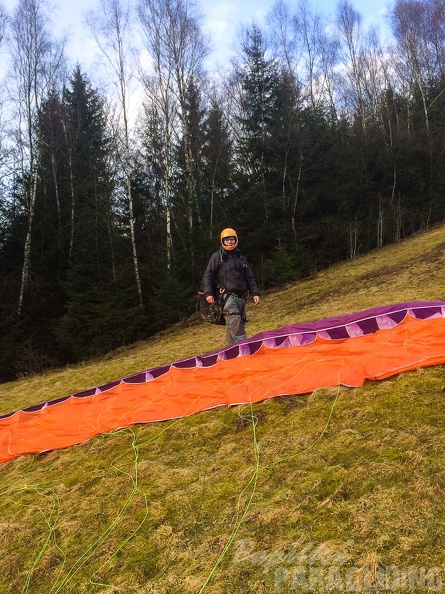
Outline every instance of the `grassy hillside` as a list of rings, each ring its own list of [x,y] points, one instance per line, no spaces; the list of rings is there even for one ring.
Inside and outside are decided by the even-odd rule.
[[[280,397],[254,406],[212,410],[184,419],[135,427],[104,435],[72,448],[34,456],[25,456],[0,467],[0,593],[71,594],[119,593],[124,594],[230,594],[317,591],[419,591],[444,589],[445,475],[443,460],[445,368],[437,367],[404,374],[382,382],[369,382],[359,389],[331,388],[303,396]],[[445,227],[372,253],[266,295],[258,306],[249,305],[249,334],[298,322],[308,321],[392,303],[444,299]],[[221,347],[224,329],[207,325],[196,317],[148,341],[114,353],[102,360],[0,385],[0,413],[65,395],[148,368]]]

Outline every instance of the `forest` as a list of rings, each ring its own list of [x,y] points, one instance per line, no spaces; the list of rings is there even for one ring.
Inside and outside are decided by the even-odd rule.
[[[47,7],[43,0],[20,0],[11,14],[0,7],[0,39],[3,62],[0,104],[0,381],[7,381],[58,366],[84,361],[146,338],[191,315],[196,310],[196,297],[208,258],[219,246],[219,233],[225,226],[235,228],[262,291],[311,275],[331,265],[428,229],[445,218],[445,0],[395,0],[387,12],[391,39],[383,43],[378,29],[364,25],[361,15],[348,0],[339,0],[331,22],[304,0],[293,4],[278,0],[269,13],[266,27],[253,23],[239,31],[237,52],[225,68],[208,69],[210,41],[205,35],[197,8],[191,0],[140,0],[134,7],[126,0],[102,0],[99,10],[88,15],[89,30],[103,58],[107,89],[78,65],[67,62],[63,41],[54,37]]]

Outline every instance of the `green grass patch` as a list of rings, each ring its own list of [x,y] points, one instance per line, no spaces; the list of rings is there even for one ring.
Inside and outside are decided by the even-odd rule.
[[[249,407],[218,408],[183,419],[139,426],[102,435],[74,447],[33,456],[24,456],[0,467],[0,594],[22,593],[43,594],[114,594],[232,594],[345,590],[345,570],[354,568],[358,591],[379,590],[382,578],[393,592],[437,590],[434,576],[420,571],[444,567],[445,473],[443,461],[445,369],[437,366],[408,373],[380,382],[367,382],[361,389],[331,388],[300,396],[283,396]],[[286,325],[398,302],[440,299],[443,295],[443,280],[445,228],[437,230],[326,270],[309,280],[294,283],[263,296],[260,306],[249,308],[249,334]],[[0,411],[7,412],[68,394],[177,359],[214,350],[222,345],[224,330],[206,325],[197,316],[143,343],[112,353],[104,359],[0,385]]]

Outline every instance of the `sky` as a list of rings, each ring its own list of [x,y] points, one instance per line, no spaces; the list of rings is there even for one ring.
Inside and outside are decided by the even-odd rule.
[[[213,50],[211,58],[217,64],[222,64],[229,59],[236,39],[236,35],[242,25],[248,25],[254,22],[260,25],[264,25],[266,16],[276,0],[195,0],[203,18],[204,29],[208,33]],[[94,61],[94,55],[97,50],[84,23],[85,13],[89,10],[94,10],[100,3],[96,0],[50,0],[56,8],[53,15],[54,27],[54,32],[59,36],[65,33],[69,36],[66,48],[69,61],[73,64],[79,62],[88,73]],[[383,33],[385,28],[384,16],[388,0],[350,0],[351,4],[363,17],[364,23],[378,26]],[[334,19],[337,0],[309,0],[309,5],[313,10],[317,10],[331,21]],[[12,11],[18,0],[2,0],[7,11]],[[291,7],[297,4],[298,0],[287,0]]]
[[[198,0],[205,17],[204,21],[214,43],[218,49],[218,53],[225,57],[229,55],[233,36],[240,24],[250,24],[254,21],[260,25],[265,22],[266,17],[276,0]],[[383,33],[385,27],[385,21],[386,5],[388,0],[349,0],[352,5],[363,17],[365,24],[378,26]],[[331,22],[335,19],[337,0],[309,0],[309,6],[323,15]],[[298,0],[287,0],[288,5],[292,7],[298,5]]]

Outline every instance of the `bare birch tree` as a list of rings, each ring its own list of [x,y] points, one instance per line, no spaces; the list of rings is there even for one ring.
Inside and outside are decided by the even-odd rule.
[[[273,6],[268,16],[268,27],[271,47],[278,58],[284,63],[286,70],[296,78],[298,77],[298,70],[301,58],[302,51],[301,42],[296,34],[295,27],[295,21],[288,4],[283,0],[277,0]]]
[[[0,48],[3,49],[6,38],[8,23],[8,16],[3,6],[0,3]],[[4,145],[4,135],[2,134],[0,137],[0,166],[2,169],[7,160],[8,149]],[[3,111],[3,100],[4,98],[2,93],[0,100],[0,119],[1,131],[3,132],[3,126],[4,126],[2,109]],[[0,199],[0,205],[1,203],[1,197]],[[2,175],[0,179],[4,176]]]
[[[445,12],[442,4],[437,0],[397,0],[391,12],[391,21],[393,33],[396,39],[399,53],[398,65],[400,74],[408,78],[412,86],[417,88],[421,98],[428,141],[430,136],[429,108],[431,99],[428,95],[428,87],[435,78],[443,77],[445,69]]]
[[[147,120],[156,122],[157,142],[159,149],[157,155],[159,172],[161,177],[160,192],[160,199],[164,206],[165,216],[167,266],[170,267],[173,254],[172,225],[172,196],[173,192],[172,185],[173,180],[174,146],[173,140],[175,124],[177,118],[176,103],[172,95],[169,91],[170,86],[169,77],[157,76],[144,76],[144,87],[148,104],[144,106]]]
[[[204,60],[209,51],[208,43],[201,30],[199,19],[194,3],[190,0],[141,0],[139,7],[139,16],[143,28],[146,47],[152,59],[152,76],[147,78],[146,88],[150,99],[157,108],[165,127],[166,152],[164,189],[166,209],[168,258],[171,259],[171,183],[172,177],[171,162],[171,152],[174,135],[180,136],[183,143],[186,163],[187,193],[186,213],[190,238],[192,235],[194,206],[196,206],[196,180],[191,141],[191,132],[187,112],[187,93],[192,84],[198,84],[202,81]]]
[[[44,2],[39,0],[20,0],[11,20],[11,38],[9,48],[12,59],[13,89],[11,93],[17,116],[18,126],[16,132],[17,147],[20,157],[20,175],[26,206],[27,226],[17,312],[20,317],[22,312],[24,297],[29,279],[33,228],[40,159],[40,142],[41,136],[40,117],[42,102],[57,85],[57,78],[63,67],[63,44],[56,43],[51,37],[48,27],[49,20]]]
[[[333,70],[337,59],[338,49],[338,40],[328,35],[325,19],[318,12],[312,12],[309,5],[303,0],[297,4],[295,12],[291,12],[288,5],[282,0],[277,0],[269,15],[268,21],[271,44],[277,56],[285,65],[286,69],[292,74],[301,96],[312,108],[316,109],[322,106],[327,106],[335,114],[334,81]]]
[[[438,71],[443,78],[445,75],[445,3],[441,0],[431,0],[429,7],[429,17],[430,39],[431,53],[434,55]]]
[[[346,107],[351,102],[354,109],[359,115],[361,125],[363,130],[366,130],[366,122],[365,103],[363,85],[363,71],[360,65],[360,57],[362,49],[363,38],[362,23],[362,17],[352,6],[348,0],[340,0],[337,6],[336,24],[342,41],[343,55],[343,64],[346,75],[346,92],[345,97]]]
[[[328,92],[332,85],[331,78],[328,74],[329,70],[325,67],[331,62],[330,57],[335,56],[335,48],[337,44],[334,40],[330,40],[326,33],[326,22],[319,14],[311,12],[306,2],[300,1],[298,7],[298,11],[294,16],[293,22],[296,33],[300,36],[303,53],[303,63],[306,76],[306,94],[309,105],[315,110],[327,103],[332,106],[332,92]]]
[[[126,183],[126,192],[129,216],[130,237],[135,279],[140,305],[143,306],[143,300],[139,265],[135,233],[135,220],[132,187],[132,157],[130,133],[130,100],[135,81],[134,54],[132,47],[132,36],[134,32],[130,9],[126,0],[101,0],[100,7],[97,12],[90,12],[88,16],[88,24],[103,55],[111,75],[111,79],[117,90],[117,95],[120,108],[120,127],[122,134],[121,142],[118,142],[120,160],[122,164]]]

